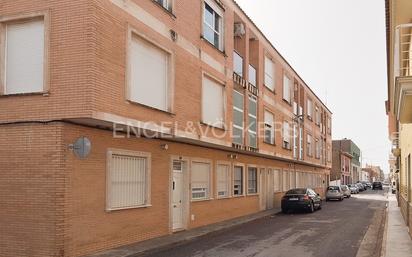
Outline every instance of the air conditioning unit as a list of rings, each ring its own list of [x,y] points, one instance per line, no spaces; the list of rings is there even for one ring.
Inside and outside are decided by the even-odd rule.
[[[242,37],[246,33],[244,24],[242,23],[235,23],[234,26],[234,36],[237,37]]]

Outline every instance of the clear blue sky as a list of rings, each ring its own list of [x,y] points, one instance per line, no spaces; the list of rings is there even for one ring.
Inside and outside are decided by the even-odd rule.
[[[384,103],[387,98],[386,71],[386,41],[384,0],[235,0],[264,33],[277,49],[333,112],[333,139],[350,138],[360,147],[363,153],[363,163],[379,165],[388,173],[388,158],[390,151],[390,145],[387,134],[387,120]]]

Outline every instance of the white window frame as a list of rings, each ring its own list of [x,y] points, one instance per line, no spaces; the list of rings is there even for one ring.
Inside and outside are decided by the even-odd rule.
[[[39,11],[28,13],[15,15],[5,16],[0,17],[0,95],[13,95],[36,94],[47,94],[50,89],[49,68],[50,34],[50,16],[49,11]],[[44,28],[44,49],[43,56],[43,84],[42,91],[34,92],[15,93],[7,94],[6,89],[6,82],[5,78],[6,74],[6,28],[7,24],[11,24],[22,23],[39,20],[43,20]]]
[[[275,91],[276,83],[276,79],[275,81],[276,76],[276,72],[275,63],[271,60],[273,59],[265,55],[265,65],[264,69],[265,75],[264,85],[269,89],[272,91]],[[271,69],[270,70],[268,66],[270,66],[273,68]],[[271,63],[268,65],[267,64]]]
[[[312,146],[313,140],[311,139],[313,139],[312,135],[308,133],[307,136],[307,142],[306,140],[307,148],[307,154],[309,157],[313,157],[313,144]]]
[[[283,79],[283,99],[289,103],[290,104],[292,99],[291,94],[291,85],[292,81],[291,80],[288,76],[289,75],[284,74]]]
[[[248,122],[249,120],[248,127],[248,134],[249,132],[248,139],[248,144],[250,147],[257,148],[258,146],[258,139],[257,135],[258,123],[257,114],[258,116],[258,106],[257,97],[250,95],[248,97],[248,105],[250,100],[256,104],[256,113],[255,115],[251,113],[250,112],[250,107],[249,105],[248,112]],[[256,130],[252,130],[252,125],[251,127],[250,121],[251,117],[253,119],[255,119],[256,125],[255,123]],[[250,135],[254,135],[256,143],[256,145],[252,146],[250,142]]]
[[[258,177],[258,169],[257,167],[252,165],[248,165],[247,168],[247,194],[249,195],[253,195],[258,194],[258,182],[259,184]],[[250,191],[250,189],[252,189],[249,184],[250,180],[249,175],[249,169],[254,169],[256,172],[255,182],[256,188],[255,186],[254,191]]]
[[[172,13],[173,11],[173,0],[157,0],[153,0],[156,2],[166,10]],[[160,1],[161,1],[163,2],[161,3]]]
[[[284,122],[283,120],[282,133],[282,147],[289,150],[291,149],[290,134],[290,126],[289,122],[285,120]]]
[[[173,113],[173,110],[174,81],[175,75],[175,57],[173,51],[161,45],[154,40],[130,26],[128,28],[128,44],[126,56],[127,65],[126,66],[126,98],[129,102],[134,103],[153,109],[161,111]],[[144,42],[157,48],[162,51],[166,52],[168,54],[167,71],[168,69],[167,80],[167,84],[165,102],[166,110],[161,109],[138,102],[132,99],[131,94],[132,83],[131,82],[131,76],[132,72],[131,67],[131,54],[132,42],[135,37]]]
[[[202,81],[202,95],[201,102],[202,100],[201,115],[201,119],[202,123],[212,127],[220,128],[221,129],[225,129],[226,127],[225,122],[226,124],[226,102],[227,104],[226,95],[226,87],[224,82],[207,73],[203,72]],[[222,93],[222,107],[223,107],[221,115],[222,115],[222,120],[218,122],[221,122],[219,123],[212,123],[206,120],[205,119],[205,112],[207,104],[205,104],[203,97],[204,81],[205,79],[210,81],[221,87]]]
[[[216,198],[219,199],[228,198],[232,196],[231,177],[232,177],[231,174],[232,170],[230,162],[226,162],[220,161],[216,163]],[[219,167],[223,167],[223,166],[227,168],[226,181],[219,181]],[[220,183],[226,183],[226,190],[227,190],[225,195],[219,195],[220,192],[224,192],[223,191],[219,191],[219,187]]]
[[[282,180],[283,174],[281,169],[277,169],[275,168],[273,169],[274,175],[274,192],[281,192],[283,188],[282,189],[283,185]]]
[[[312,99],[308,98],[307,101],[307,116],[311,119],[313,119],[313,103]]]
[[[275,122],[275,118],[273,113],[272,112],[265,109],[264,114],[264,141],[265,143],[274,145],[275,143],[275,127],[274,129]],[[270,133],[270,141],[269,143],[266,137],[266,131],[269,131]],[[267,115],[272,117],[271,122],[266,119]],[[272,124],[269,124],[270,123]]]
[[[141,152],[126,150],[119,149],[109,148],[107,152],[106,159],[107,164],[106,173],[107,178],[106,179],[106,211],[111,211],[127,209],[143,208],[151,206],[151,153],[145,152]],[[146,167],[145,190],[146,188],[145,195],[145,202],[143,205],[139,205],[118,207],[113,207],[111,204],[111,195],[112,191],[111,184],[112,161],[113,155],[120,155],[141,158],[146,158]]]
[[[212,0],[204,0],[203,3],[203,9],[202,32],[203,38],[208,42],[214,46],[221,51],[224,51],[224,31],[225,25],[224,27],[225,22],[224,17],[224,10],[217,4]],[[208,24],[206,21],[206,14],[205,16],[206,9],[206,5],[207,5],[214,11],[213,16],[215,21],[215,15],[219,16],[219,20],[220,24],[219,25],[219,30],[221,31],[216,31],[214,27],[214,24]],[[219,40],[219,46],[215,46],[214,42],[210,42],[205,36],[204,26],[208,26],[213,32],[218,34]]]
[[[315,141],[315,157],[316,159],[320,159],[320,143],[319,139],[316,138]]]
[[[246,175],[245,177],[246,172],[245,165],[243,164],[235,163],[234,165],[233,163],[232,184],[232,189],[231,187],[232,192],[232,196],[235,197],[241,197],[245,195],[246,188],[245,183],[246,185]],[[241,185],[242,193],[240,194],[236,194],[234,193],[235,189],[235,169],[237,167],[241,167],[242,169],[242,181]]]
[[[242,140],[241,138],[242,143],[240,144],[244,144],[245,137],[244,128],[245,122],[244,115],[244,107],[245,103],[244,98],[244,94],[236,90],[233,90],[233,94],[238,94],[242,97],[243,101],[243,105],[242,107],[243,109],[241,109],[237,107],[233,104],[233,111],[237,111],[241,113],[242,113],[242,118],[243,116],[242,122],[242,126],[236,125],[233,119],[233,127],[242,131]],[[234,136],[232,132],[232,134],[232,142]]]
[[[198,159],[197,160],[196,158],[191,160],[190,171],[190,198],[192,202],[203,201],[213,199],[212,194],[212,172],[213,166],[212,168],[212,163],[210,160]],[[194,163],[205,164],[209,166],[208,177],[207,186],[205,192],[205,197],[193,198],[193,193],[194,189],[202,189],[199,187],[194,187],[193,184],[194,184],[193,179],[193,165]]]

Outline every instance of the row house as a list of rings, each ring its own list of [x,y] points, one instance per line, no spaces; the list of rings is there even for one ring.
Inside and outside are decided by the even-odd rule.
[[[360,158],[361,154],[360,148],[350,139],[345,138],[340,140],[333,140],[332,143],[332,177],[339,179],[341,179],[342,184],[355,183],[359,181],[363,181],[361,175],[361,162]],[[348,161],[348,166],[344,163]],[[345,164],[341,165],[343,163]]]
[[[329,181],[332,151],[330,111],[233,0],[80,0],[74,1],[4,0],[0,9],[0,179],[0,256],[80,256],[238,217],[277,207],[284,192],[294,187],[312,187],[323,196]]]
[[[412,231],[412,172],[411,163],[412,147],[410,143],[412,140],[412,40],[412,2],[407,0],[386,0],[387,57],[387,71],[388,83],[387,87],[388,95],[388,99],[386,102],[386,112],[388,116],[388,126],[389,138],[392,142],[392,152],[394,159],[390,160],[392,163],[398,189],[397,196],[402,215],[405,220],[410,232]]]

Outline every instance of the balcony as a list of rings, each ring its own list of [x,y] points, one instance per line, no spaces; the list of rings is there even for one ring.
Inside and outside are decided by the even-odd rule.
[[[395,132],[391,134],[390,137],[392,144],[392,149],[391,151],[394,157],[399,157],[401,154],[400,144],[399,133],[397,132]]]
[[[412,123],[412,46],[412,23],[408,24],[404,24],[397,26],[395,33],[394,66],[395,83],[394,100],[395,114],[400,123]]]
[[[243,88],[248,90],[251,93],[256,96],[258,96],[258,90],[256,84],[256,78],[257,74],[256,70],[253,66],[249,64],[248,67],[248,81],[246,81],[244,77],[243,66],[244,61],[242,57],[235,51],[233,53],[234,68],[233,66],[233,78],[234,82]]]

